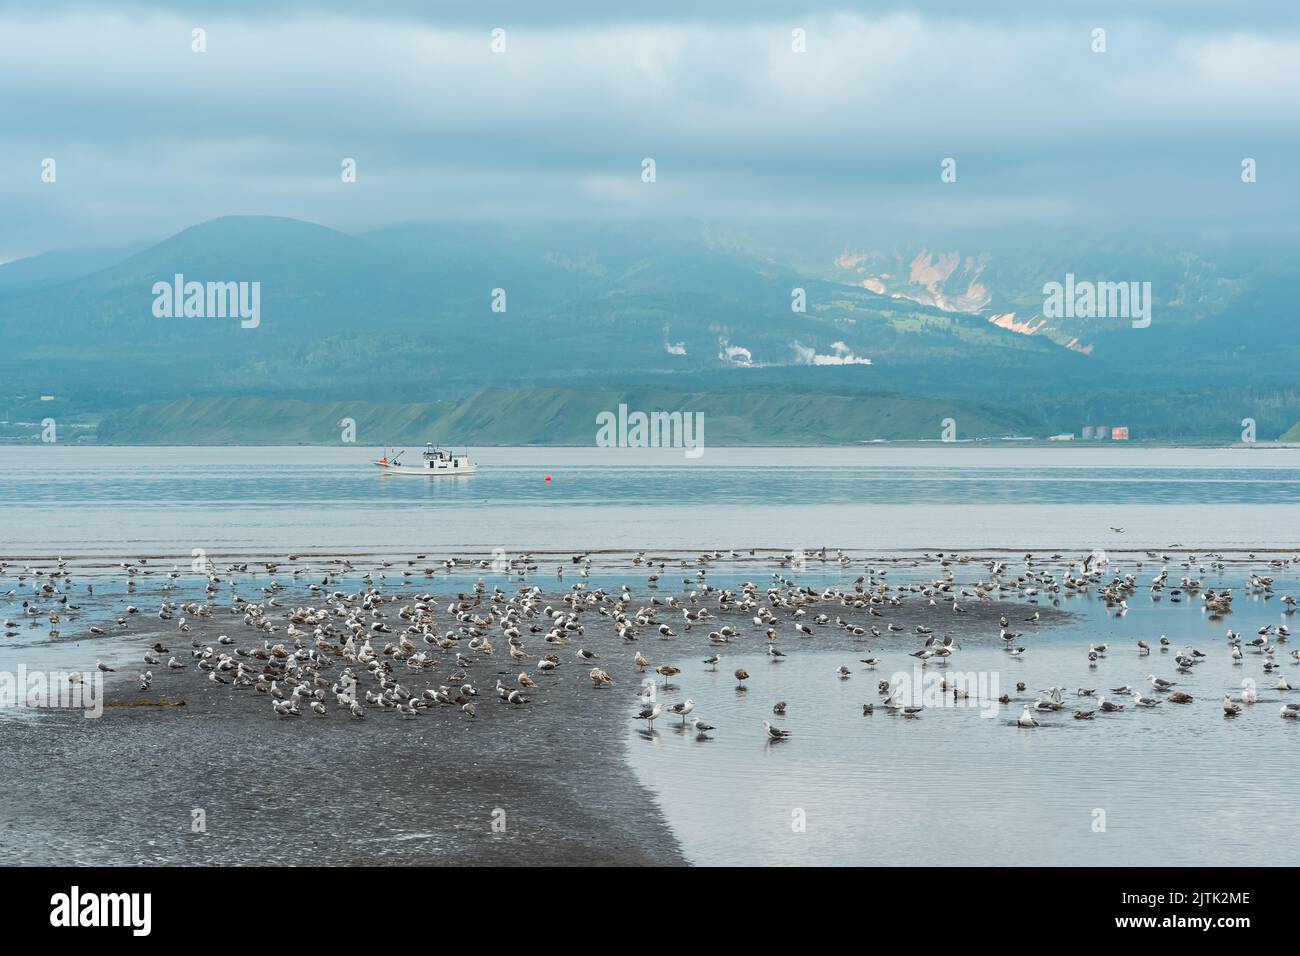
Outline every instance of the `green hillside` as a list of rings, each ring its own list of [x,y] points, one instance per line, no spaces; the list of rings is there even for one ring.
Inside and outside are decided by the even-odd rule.
[[[630,410],[703,413],[706,444],[841,444],[875,439],[906,440],[939,438],[942,419],[956,418],[958,437],[995,437],[1036,432],[1040,427],[1023,413],[994,406],[891,395],[859,395],[774,389],[754,393],[741,390],[684,392],[648,387],[624,389],[543,388],[518,390],[486,389],[462,401],[409,404],[275,400],[248,397],[191,399],[139,406],[107,415],[99,425],[98,440],[105,444],[338,444],[345,417],[356,421],[356,443],[366,445],[441,443],[477,445],[553,444],[582,446],[595,444],[597,414],[626,404]]]

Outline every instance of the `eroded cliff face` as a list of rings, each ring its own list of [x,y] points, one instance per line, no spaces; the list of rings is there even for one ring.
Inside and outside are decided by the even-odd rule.
[[[845,251],[834,260],[837,268],[855,273],[856,283],[870,291],[906,299],[952,312],[975,313],[991,303],[992,295],[980,279],[988,259],[986,254],[964,255],[957,251],[932,253],[923,248],[904,263],[898,254],[892,256],[876,252]]]
[[[994,302],[994,291],[985,274],[990,258],[988,253],[965,254],[957,250],[934,252],[924,248],[915,253],[845,250],[833,260],[836,268],[850,274],[852,283],[874,293],[915,302],[953,313],[980,314]],[[990,323],[1008,331],[1028,336],[1041,335],[1064,347],[1086,354],[1092,352],[1092,345],[1082,341],[1074,330],[1065,329],[1036,313],[1007,311],[987,316]]]

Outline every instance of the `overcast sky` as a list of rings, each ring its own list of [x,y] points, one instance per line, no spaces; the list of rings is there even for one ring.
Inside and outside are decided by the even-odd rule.
[[[586,219],[696,216],[731,222],[860,223],[875,235],[896,225],[990,230],[1085,225],[1163,232],[1210,228],[1231,235],[1289,229],[1300,217],[1300,21],[1290,4],[957,2],[809,6],[753,0],[738,2],[388,4],[235,2],[216,4],[15,4],[0,2],[0,260],[79,245],[158,238],[215,215],[256,213],[294,216],[353,231],[415,218]],[[1258,160],[1258,183],[1241,183],[1242,158]],[[340,162],[355,157],[359,181],[341,183]],[[940,162],[957,160],[957,183],[940,182]],[[207,53],[191,52],[191,30],[206,29]],[[640,181],[644,157],[657,161],[657,183]],[[41,183],[41,162],[57,161],[57,183]],[[491,29],[506,30],[506,52],[491,52]],[[1106,53],[1092,52],[1094,27],[1106,30]],[[806,30],[806,53],[791,50],[794,29]]]

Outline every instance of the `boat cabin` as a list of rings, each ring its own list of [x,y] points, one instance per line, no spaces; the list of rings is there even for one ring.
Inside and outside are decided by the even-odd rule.
[[[448,450],[429,445],[422,453],[423,467],[430,470],[447,471],[466,469],[470,467],[468,455],[459,455]]]

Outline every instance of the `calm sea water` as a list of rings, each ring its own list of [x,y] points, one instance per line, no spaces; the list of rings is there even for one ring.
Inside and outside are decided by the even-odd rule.
[[[695,715],[718,728],[706,741],[661,716],[652,735],[638,723],[628,730],[630,762],[675,826],[689,857],[698,864],[1013,865],[1279,865],[1288,862],[1297,831],[1292,808],[1300,797],[1300,722],[1279,717],[1282,702],[1300,700],[1300,692],[1274,690],[1279,674],[1300,688],[1300,666],[1288,655],[1296,640],[1279,645],[1280,670],[1265,676],[1260,655],[1248,649],[1241,664],[1232,663],[1224,636],[1229,626],[1253,635],[1258,625],[1291,622],[1278,601],[1242,596],[1227,621],[1211,623],[1196,600],[1176,605],[1139,598],[1118,618],[1096,598],[1080,597],[1062,603],[1078,616],[1067,625],[1023,638],[1027,653],[1012,659],[992,630],[986,638],[966,641],[948,664],[923,668],[926,673],[983,675],[993,694],[1008,693],[1014,702],[1004,707],[928,706],[916,720],[888,715],[876,682],[917,674],[908,652],[921,644],[910,636],[862,643],[843,651],[799,651],[799,644],[782,643],[789,656],[777,664],[753,652],[727,657],[714,672],[696,656],[674,662],[683,669],[662,701],[696,700]],[[1141,709],[1110,689],[1129,685],[1152,697],[1148,673],[1173,681],[1196,700]],[[1041,726],[1022,730],[1014,721],[1043,689],[1065,687],[1065,710],[1033,714]],[[1076,696],[1085,687],[1125,705],[1125,712],[1076,721],[1072,710],[1096,710],[1096,699]],[[1240,699],[1245,687],[1254,687],[1260,699],[1231,721],[1221,714],[1222,695]],[[1173,654],[1189,643],[1208,655],[1191,673],[1176,672]],[[769,742],[761,723],[766,718],[792,733],[786,741]],[[1094,667],[1087,660],[1088,645],[1105,641],[1111,650]],[[1243,583],[1240,569],[1204,578],[1207,584]],[[1277,578],[1278,593],[1297,593],[1297,579],[1291,574]],[[748,669],[747,689],[738,692],[733,670]],[[1158,649],[1141,658],[1135,643],[1141,636]],[[784,719],[771,713],[776,700],[788,701]],[[1159,651],[1159,635],[1168,633],[1175,647]],[[874,670],[858,662],[869,655],[882,659]],[[853,670],[846,681],[835,674],[841,664]],[[1019,603],[1007,609],[1014,622],[1023,612]],[[873,716],[862,716],[865,702],[876,704]]]
[[[1071,622],[1032,638],[1023,659],[1009,659],[993,633],[965,642],[947,670],[981,673],[1018,701],[989,718],[977,707],[928,708],[917,720],[862,714],[862,702],[880,702],[875,682],[911,671],[913,639],[863,643],[839,651],[793,651],[779,666],[745,648],[712,673],[693,655],[676,662],[684,669],[667,698],[694,697],[698,714],[719,729],[705,742],[661,719],[653,734],[629,720],[628,753],[633,770],[658,799],[690,859],[700,863],[1210,863],[1262,864],[1287,862],[1300,783],[1294,771],[1300,726],[1278,716],[1280,702],[1296,695],[1274,690],[1255,653],[1234,666],[1223,633],[1287,621],[1277,596],[1269,602],[1240,590],[1251,570],[1275,576],[1277,594],[1299,592],[1294,567],[1270,570],[1266,561],[1300,546],[1300,451],[985,447],[806,449],[709,449],[695,462],[677,452],[540,448],[474,450],[479,475],[447,480],[379,475],[367,462],[378,450],[355,448],[128,448],[0,446],[0,555],[14,563],[61,554],[84,566],[150,555],[154,566],[186,569],[194,547],[216,560],[311,551],[394,555],[547,551],[839,547],[853,550],[858,564],[848,572],[812,565],[800,583],[848,585],[867,554],[921,550],[1044,551],[1108,550],[1116,573],[1131,570],[1146,581],[1158,565],[1142,549],[1201,548],[1197,567],[1170,569],[1239,590],[1235,613],[1224,622],[1210,622],[1196,603],[1135,599],[1127,615],[1115,618],[1094,596],[1068,599]],[[1068,711],[1096,704],[1067,695],[1067,709],[1028,731],[1013,725],[1021,703],[1045,687],[1142,687],[1148,672],[1177,681],[1198,700],[1076,723]],[[1134,641],[1164,634],[1210,655],[1191,675],[1175,675],[1171,652],[1138,659]],[[71,660],[111,652],[45,641],[43,629],[24,627],[0,652],[27,658],[42,646]],[[1226,692],[1239,697],[1244,681],[1256,681],[1262,700],[1237,719],[1225,721],[1216,702]],[[788,700],[790,740],[770,745],[760,725],[776,699]],[[709,578],[719,585],[768,578],[769,566],[720,569]],[[1293,643],[1280,645],[1281,674],[1300,687],[1300,668],[1288,655]],[[615,585],[628,575],[624,567],[595,570],[589,584]],[[1113,650],[1095,669],[1085,659],[1088,644],[1105,640]],[[1205,565],[1209,549],[1236,552],[1222,573]],[[434,581],[433,589],[465,588],[474,575]],[[738,665],[754,675],[740,694],[730,674]],[[958,571],[959,583],[985,573],[974,563]],[[856,661],[871,653],[884,661],[872,672]],[[106,577],[98,592],[108,599],[119,585]],[[15,592],[0,612],[18,618]],[[854,669],[848,681],[833,674],[841,663]]]
[[[817,545],[865,548],[961,548],[1162,547],[1184,542],[1201,547],[1291,547],[1300,524],[1300,450],[972,447],[792,449],[711,448],[696,462],[667,450],[507,448],[473,450],[482,470],[474,477],[447,479],[381,475],[367,463],[379,450],[360,448],[124,448],[56,446],[0,446],[0,553],[190,554],[191,549],[279,552],[286,548],[423,550],[477,546],[511,551],[610,548],[694,548]]]

